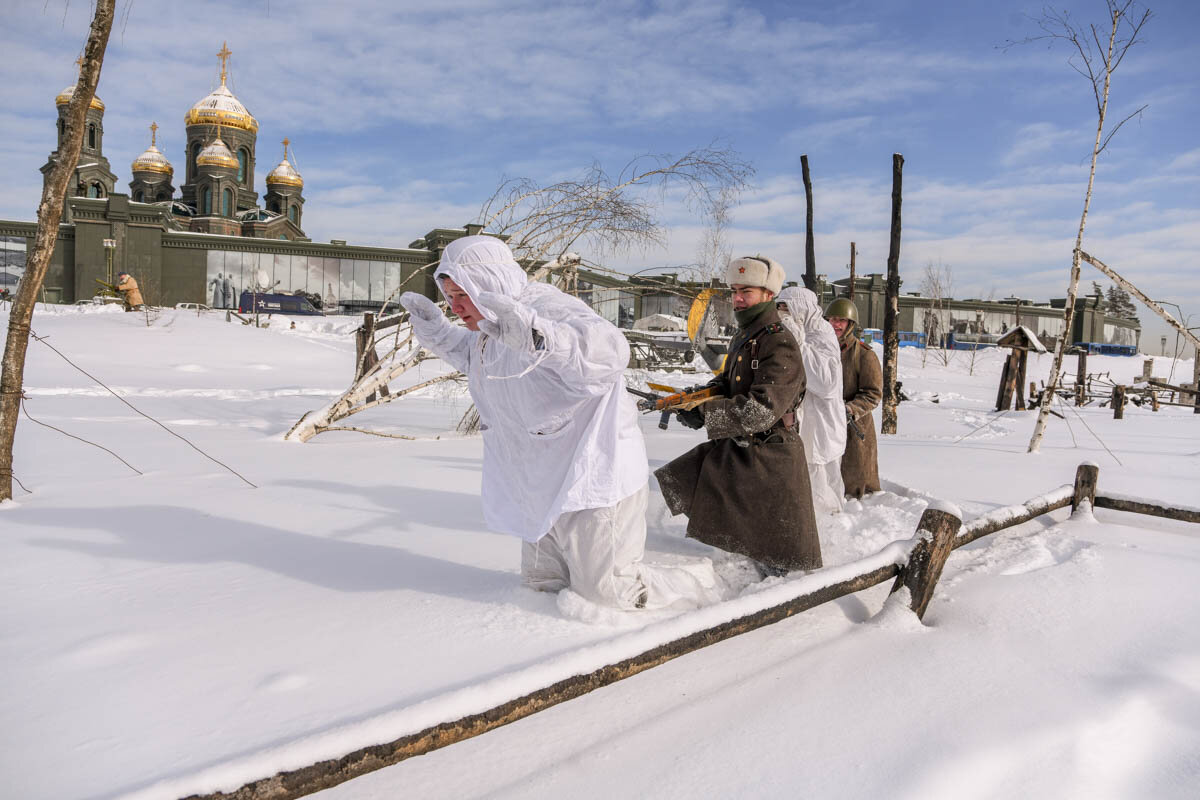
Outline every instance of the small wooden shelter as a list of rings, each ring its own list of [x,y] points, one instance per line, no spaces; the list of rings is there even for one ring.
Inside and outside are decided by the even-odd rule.
[[[1008,410],[1012,405],[1015,396],[1016,410],[1026,410],[1023,389],[1027,366],[1027,356],[1029,352],[1042,353],[1048,352],[1035,333],[1025,326],[1016,326],[1003,335],[997,342],[997,347],[1006,347],[1010,349],[1010,354],[1006,361],[1002,372],[997,399],[996,411]]]

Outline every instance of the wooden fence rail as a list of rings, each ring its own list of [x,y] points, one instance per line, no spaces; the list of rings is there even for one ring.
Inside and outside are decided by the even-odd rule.
[[[914,536],[890,563],[880,563],[879,556],[901,543],[894,543],[879,554],[862,560],[870,568],[741,617],[685,635],[618,662],[569,677],[486,710],[432,726],[385,743],[364,747],[343,756],[247,783],[234,791],[189,796],[184,800],[291,800],[338,785],[348,780],[492,730],[718,642],[781,621],[822,604],[893,579],[892,595],[907,589],[905,601],[918,617],[923,617],[950,551],[991,533],[1023,523],[1068,505],[1075,509],[1086,501],[1096,506],[1200,523],[1200,509],[1165,506],[1096,493],[1098,466],[1086,462],[1078,467],[1075,481],[1022,504],[996,509],[961,527],[961,514],[953,505],[934,502],[925,510]]]

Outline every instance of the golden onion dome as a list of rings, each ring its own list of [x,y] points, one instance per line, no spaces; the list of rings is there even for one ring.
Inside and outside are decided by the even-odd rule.
[[[185,115],[185,124],[189,126],[196,125],[219,125],[236,128],[253,133],[258,131],[258,122],[222,82],[219,87],[197,103]]]
[[[63,89],[56,97],[56,106],[63,106],[68,104],[73,96],[76,86],[72,85]],[[98,96],[94,95],[89,105],[91,109],[101,112],[105,111],[105,106]]]
[[[301,176],[288,160],[288,151],[289,139],[283,140],[284,148],[284,158],[266,177],[266,184],[279,184],[298,187],[303,187],[303,180]]]
[[[173,167],[156,146],[152,145],[134,160],[131,165],[132,172],[155,172],[169,175],[173,175]]]
[[[238,160],[220,138],[219,133],[217,138],[199,152],[196,158],[196,166],[210,166],[236,169],[240,168]]]
[[[132,172],[151,172],[169,175],[173,175],[173,167],[166,158],[156,146],[156,133],[158,126],[154,122],[151,126],[152,142],[149,148],[140,155],[131,163]]]

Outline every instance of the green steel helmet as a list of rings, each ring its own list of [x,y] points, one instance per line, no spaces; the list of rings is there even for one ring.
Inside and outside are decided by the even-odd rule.
[[[843,297],[835,299],[826,307],[824,315],[827,319],[835,317],[847,319],[856,324],[860,321],[856,305],[852,300]]]

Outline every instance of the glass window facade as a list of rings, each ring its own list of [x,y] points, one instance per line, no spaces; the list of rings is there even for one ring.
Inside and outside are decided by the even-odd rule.
[[[207,287],[205,297],[199,300],[215,308],[238,309],[242,291],[253,291],[263,285],[271,286],[270,292],[316,295],[325,311],[336,311],[340,305],[356,310],[378,309],[399,288],[403,268],[400,263],[379,261],[290,254],[246,253],[231,251],[209,250],[207,254]],[[387,311],[397,311],[394,297]],[[24,253],[22,248],[19,258],[23,271]]]
[[[0,236],[0,290],[7,289],[11,292],[15,291],[15,287],[25,272],[27,249],[26,239],[22,237],[16,237]]]

